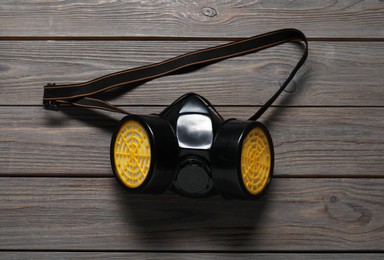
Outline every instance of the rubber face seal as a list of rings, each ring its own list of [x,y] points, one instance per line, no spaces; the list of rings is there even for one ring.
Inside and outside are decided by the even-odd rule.
[[[253,195],[257,195],[264,190],[268,182],[269,176],[271,169],[271,158],[272,160],[270,144],[266,132],[260,127],[255,127],[249,131],[244,140],[242,146],[240,168],[241,166],[241,174],[243,183],[248,192]]]
[[[151,160],[151,148],[148,133],[140,123],[133,120],[129,120],[122,124],[122,125],[118,131],[114,145],[114,159],[117,175],[124,185],[130,188],[136,188],[142,185],[148,176]]]

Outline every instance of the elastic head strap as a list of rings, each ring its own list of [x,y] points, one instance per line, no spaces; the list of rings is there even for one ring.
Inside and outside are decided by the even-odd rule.
[[[182,69],[198,65],[204,65],[230,58],[255,52],[288,42],[294,42],[303,41],[305,44],[305,50],[302,57],[289,76],[279,89],[250,119],[255,120],[263,114],[268,107],[272,104],[285,88],[292,79],[307,57],[308,53],[308,44],[305,36],[301,31],[294,29],[284,29],[233,42],[184,54],[161,62],[152,64],[145,66],[121,71],[103,76],[87,82],[67,85],[61,85],[49,84],[45,86],[44,91],[43,103],[46,108],[55,108],[69,104],[82,107],[91,108],[102,109],[115,112],[123,113],[127,112],[102,100],[94,98],[94,95],[116,88],[126,87],[133,83],[140,83],[172,73],[176,72]]]
[[[304,52],[302,56],[299,61],[291,72],[288,77],[283,83],[277,92],[259,109],[254,115],[249,118],[249,120],[257,120],[272,104],[278,97],[282,92],[288,85],[295,75],[300,68],[304,63],[307,58],[308,54],[308,42],[305,36],[302,32],[297,30],[298,35],[299,34],[297,39],[295,40],[298,41],[303,41],[305,46],[304,47]]]

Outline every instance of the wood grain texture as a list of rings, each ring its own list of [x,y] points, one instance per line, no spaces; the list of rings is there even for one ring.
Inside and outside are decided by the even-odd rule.
[[[209,259],[257,259],[294,260],[305,260],[310,259],[314,260],[333,259],[366,260],[366,259],[375,260],[383,260],[384,254],[376,253],[339,253],[333,254],[327,253],[323,254],[313,253],[190,253],[186,252],[174,253],[165,253],[161,252],[145,253],[113,252],[0,252],[1,259],[37,259],[41,260],[48,259],[92,259],[90,260],[99,259],[146,259],[150,260],[167,259],[175,259],[179,260],[188,259],[200,260]]]
[[[274,141],[276,162],[275,171],[275,176],[305,176],[309,177],[326,176],[361,176],[384,176],[384,117],[383,108],[282,108],[271,108],[261,119],[270,130]],[[39,107],[2,107],[0,115],[0,176],[7,176],[98,176],[112,176],[110,167],[109,150],[112,133],[122,115],[91,112],[79,109],[65,109],[59,112],[49,111]],[[253,107],[217,107],[225,118],[235,117],[246,120],[257,108]],[[159,113],[163,107],[130,107],[126,108],[133,113],[144,114]]]
[[[94,1],[90,0],[74,1],[34,1],[8,0],[2,2],[0,10],[0,23],[2,27],[0,35],[5,36],[147,36],[194,37],[241,37],[287,27],[293,27],[303,30],[309,37],[350,37],[369,38],[384,37],[384,5],[382,1],[365,0],[332,1],[326,0],[314,1],[223,1],[219,3],[213,0],[205,1],[180,1],[176,0],[156,1],[141,1],[137,0],[125,1]],[[212,17],[204,15],[203,8],[213,8],[217,15]]]
[[[0,7],[0,259],[266,259],[384,259],[384,90],[384,0],[305,1],[228,0],[224,1],[166,0],[152,1],[132,0],[66,1],[4,0]],[[130,195],[122,190],[112,176],[109,159],[109,150],[111,134],[122,115],[70,108],[55,113],[41,108],[43,85],[49,82],[71,83],[89,80],[108,73],[161,61],[187,52],[220,44],[234,37],[246,37],[286,27],[299,28],[310,38],[309,59],[289,87],[295,94],[283,94],[261,119],[271,131],[275,146],[275,177],[266,196],[256,202],[228,201],[218,196],[207,199],[184,198],[168,192],[157,196]],[[247,118],[270,97],[298,60],[301,49],[299,45],[288,44],[259,53],[232,59],[208,66],[192,73],[168,76],[127,90],[121,98],[110,92],[104,97],[134,113],[145,114],[160,112],[164,107],[186,92],[197,92],[211,101],[225,117]]]
[[[0,250],[47,250],[64,251],[69,249],[76,250],[122,250],[159,251],[163,250],[233,252],[271,250],[275,251],[346,250],[383,250],[384,236],[384,179],[339,179],[287,178],[274,180],[268,193],[262,200],[254,202],[238,201],[228,201],[218,197],[207,199],[197,199],[185,198],[169,193],[158,195],[130,195],[120,188],[113,178],[4,178],[0,189],[1,198],[0,211]]]
[[[80,82],[121,70],[145,65],[164,60],[186,52],[216,45],[222,42],[105,42],[101,41],[69,42],[45,41],[41,42],[0,42],[0,105],[41,105],[43,86],[50,82],[61,84]],[[282,80],[286,78],[301,55],[301,46],[287,44],[269,50],[220,62],[191,73],[161,77],[131,90],[112,102],[116,104],[144,105],[167,105],[186,92],[197,92],[209,99],[214,105],[262,105],[276,91]],[[384,80],[384,43],[351,43],[311,42],[309,58],[288,89],[296,89],[294,95],[284,94],[284,103],[280,98],[275,104],[302,106],[382,106],[384,102],[383,84]],[[107,99],[117,95],[108,94]]]

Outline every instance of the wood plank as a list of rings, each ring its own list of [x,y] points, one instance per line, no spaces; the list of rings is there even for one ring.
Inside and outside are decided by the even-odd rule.
[[[110,42],[96,41],[79,42],[43,41],[32,42],[18,41],[12,42],[2,41],[0,45],[0,105],[40,105],[43,93],[43,86],[49,82],[65,84],[86,81],[108,73],[158,62],[189,51],[216,45],[222,42],[156,42],[114,41]],[[217,105],[261,105],[271,96],[296,63],[300,55],[300,46],[287,44],[274,49],[221,62],[191,73],[169,76],[154,80],[131,90],[123,96],[113,100],[114,104],[147,105],[167,105],[186,92],[198,92]],[[382,106],[384,102],[384,93],[382,89],[384,70],[384,42],[367,43],[329,42],[311,42],[309,59],[289,88],[297,91],[292,95],[285,93],[275,104],[301,106]],[[106,98],[112,98],[111,94]]]
[[[197,260],[204,259],[262,259],[291,260],[289,259],[299,260],[314,259],[312,260],[335,259],[344,259],[357,260],[359,259],[382,260],[384,255],[379,253],[333,253],[335,254],[327,253],[323,254],[315,253],[191,253],[187,252],[177,253],[167,253],[159,252],[141,253],[119,252],[0,252],[1,259],[50,259],[117,259],[171,259],[195,259]]]
[[[274,141],[276,158],[275,171],[275,176],[383,176],[384,162],[384,117],[383,108],[283,108],[270,109],[261,119],[270,129]],[[48,111],[38,107],[1,107],[0,120],[0,170],[0,176],[59,176],[63,175],[76,176],[112,176],[109,155],[110,138],[114,129],[122,115],[118,114],[89,112],[79,109],[69,109],[58,112]],[[235,117],[245,119],[251,115],[257,108],[251,107],[219,107],[218,109],[225,118]],[[158,113],[164,108],[160,107],[129,107],[130,112],[143,114]]]
[[[168,193],[160,195],[129,195],[111,178],[1,178],[0,228],[0,250],[47,250],[64,251],[68,250],[103,251],[111,250],[166,251],[178,250],[183,251],[219,251],[223,252],[260,251],[295,251],[328,250],[381,251],[384,240],[384,179],[339,179],[293,178],[275,179],[268,194],[261,200],[254,202],[230,201],[217,197],[206,199],[190,199]]]
[[[36,1],[8,0],[2,2],[0,13],[0,23],[2,27],[0,35],[5,36],[145,36],[196,37],[243,37],[285,27],[295,27],[304,31],[311,37],[352,37],[369,38],[384,37],[384,6],[382,1],[240,1],[227,1],[220,3],[214,0],[206,1],[178,1],[174,0],[158,1],[95,1],[85,0],[73,2],[69,1]],[[203,8],[213,8],[208,10]]]

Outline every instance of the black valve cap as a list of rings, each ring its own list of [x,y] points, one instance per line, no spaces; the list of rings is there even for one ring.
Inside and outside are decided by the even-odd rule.
[[[177,193],[185,196],[192,197],[203,197],[211,195],[214,188],[211,171],[208,165],[198,158],[188,158],[183,160],[181,164],[175,181],[173,186],[173,190]]]

